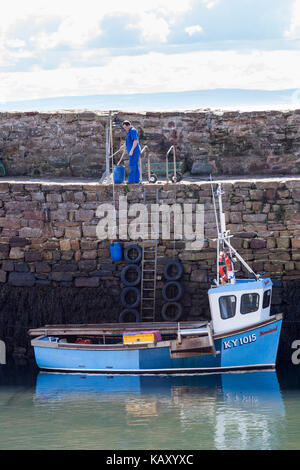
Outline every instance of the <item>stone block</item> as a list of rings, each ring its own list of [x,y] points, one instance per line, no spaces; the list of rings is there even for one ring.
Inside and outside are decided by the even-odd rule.
[[[86,260],[90,259],[92,260],[97,258],[97,250],[89,250],[87,251],[82,251],[81,254],[81,258]]]
[[[86,277],[82,278],[76,278],[75,281],[75,286],[78,287],[98,287],[99,285],[99,277]]]
[[[73,280],[73,276],[71,273],[67,272],[53,272],[49,274],[49,279],[59,282],[70,282]]]
[[[278,237],[276,240],[277,248],[283,248],[288,249],[290,246],[290,238],[288,237]]]
[[[300,238],[294,238],[296,239],[292,239],[292,248],[295,249],[300,249]]]
[[[62,202],[62,198],[61,194],[57,193],[48,193],[46,196],[46,201],[49,202]]]
[[[78,267],[80,271],[85,272],[90,272],[96,269],[97,265],[96,260],[82,260],[78,262]]]
[[[43,231],[41,228],[34,228],[28,227],[24,227],[20,229],[19,234],[21,238],[38,238],[42,237]]]
[[[27,263],[15,263],[15,269],[13,269],[17,272],[29,272],[29,267]]]
[[[257,238],[255,238],[250,241],[250,248],[253,249],[261,249],[266,247],[266,240],[261,239]]]
[[[25,255],[25,262],[33,262],[42,261],[42,253],[40,252],[25,252],[24,257]]]
[[[86,222],[91,220],[94,216],[94,210],[83,209],[79,209],[75,214],[75,220],[78,221]]]
[[[23,259],[24,257],[24,250],[22,248],[18,247],[12,247],[9,254],[9,258],[11,259],[15,259],[15,260],[19,259]]]
[[[190,276],[190,280],[193,282],[207,282],[207,270],[193,270]]]
[[[14,271],[14,262],[10,260],[3,260],[2,265],[2,270],[9,272]]]
[[[62,239],[64,240],[60,240],[60,250],[63,251],[67,251],[71,250],[71,244],[69,239]]]
[[[33,273],[11,272],[9,273],[8,282],[9,284],[15,286],[26,286],[30,287],[34,285],[35,283],[35,277]]]
[[[53,272],[76,272],[78,268],[77,265],[77,263],[60,263],[58,264],[54,264],[52,268]]]
[[[46,262],[36,262],[35,265],[35,271],[38,273],[46,273],[51,272],[51,266]]]
[[[80,226],[74,226],[72,227],[66,227],[65,230],[65,237],[72,240],[73,239],[77,239],[81,238],[82,234],[82,231]]]
[[[11,237],[9,240],[10,246],[13,247],[25,247],[25,246],[30,244],[32,242],[28,239],[19,237]]]
[[[0,269],[0,283],[5,283],[6,281],[7,276],[7,272],[4,270]]]

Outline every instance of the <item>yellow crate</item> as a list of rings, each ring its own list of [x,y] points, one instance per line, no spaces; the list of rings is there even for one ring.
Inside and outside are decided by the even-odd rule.
[[[137,343],[142,343],[153,342],[155,341],[155,337],[154,333],[150,333],[146,334],[136,333],[138,334],[131,334],[123,335],[123,342],[124,344]]]

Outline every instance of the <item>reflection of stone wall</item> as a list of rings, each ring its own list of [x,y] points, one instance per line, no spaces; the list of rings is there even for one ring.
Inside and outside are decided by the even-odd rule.
[[[176,145],[177,159],[185,162],[186,169],[194,174],[233,174],[238,175],[281,174],[292,175],[300,173],[300,110],[284,112],[277,111],[263,112],[213,112],[208,110],[196,112],[161,112],[130,113],[116,112],[112,114],[122,120],[128,117],[139,131],[141,144],[149,146],[153,162],[163,160],[166,152],[171,145]],[[105,127],[108,117],[108,112],[64,112],[48,113],[26,112],[24,113],[0,113],[0,146],[8,175],[100,177],[105,169]],[[114,150],[119,148],[120,141],[124,139],[124,131],[114,128]]]

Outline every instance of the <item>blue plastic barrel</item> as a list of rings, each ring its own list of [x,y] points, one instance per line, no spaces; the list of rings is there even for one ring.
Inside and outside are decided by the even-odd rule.
[[[117,166],[115,167],[114,168],[113,176],[114,178],[114,183],[117,184],[121,184],[124,182],[125,176],[125,168],[122,166]]]
[[[117,242],[116,242],[110,245],[110,254],[112,261],[118,261],[122,260],[123,256],[122,251],[122,247],[121,243]]]

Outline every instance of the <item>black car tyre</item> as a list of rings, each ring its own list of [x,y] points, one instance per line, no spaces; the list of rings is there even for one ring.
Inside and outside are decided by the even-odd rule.
[[[168,281],[164,286],[162,290],[162,295],[164,299],[165,300],[169,302],[177,302],[181,297],[183,292],[183,288],[180,282],[176,281]]]
[[[163,271],[165,276],[166,280],[171,281],[175,281],[181,278],[181,277],[183,273],[183,267],[179,260],[173,259],[174,260],[169,260],[164,267]]]
[[[182,314],[182,305],[177,302],[168,302],[163,305],[161,313],[163,320],[170,322],[175,322],[179,320],[181,318]]]
[[[125,309],[120,313],[119,318],[119,322],[122,323],[133,322],[131,321],[139,322],[140,318],[139,313],[137,310],[133,309]],[[133,317],[136,320],[132,320]]]
[[[140,294],[140,290],[138,288],[134,287],[125,287],[121,292],[120,300],[122,305],[126,308],[128,308],[133,309],[139,305],[141,296]]]
[[[142,257],[142,249],[139,245],[135,244],[131,244],[126,247],[124,251],[124,259],[129,263],[138,263],[141,261]]]
[[[128,264],[122,269],[121,274],[121,280],[124,285],[127,286],[132,287],[130,286],[135,286],[140,283],[141,279],[141,268],[138,266],[134,264]]]

